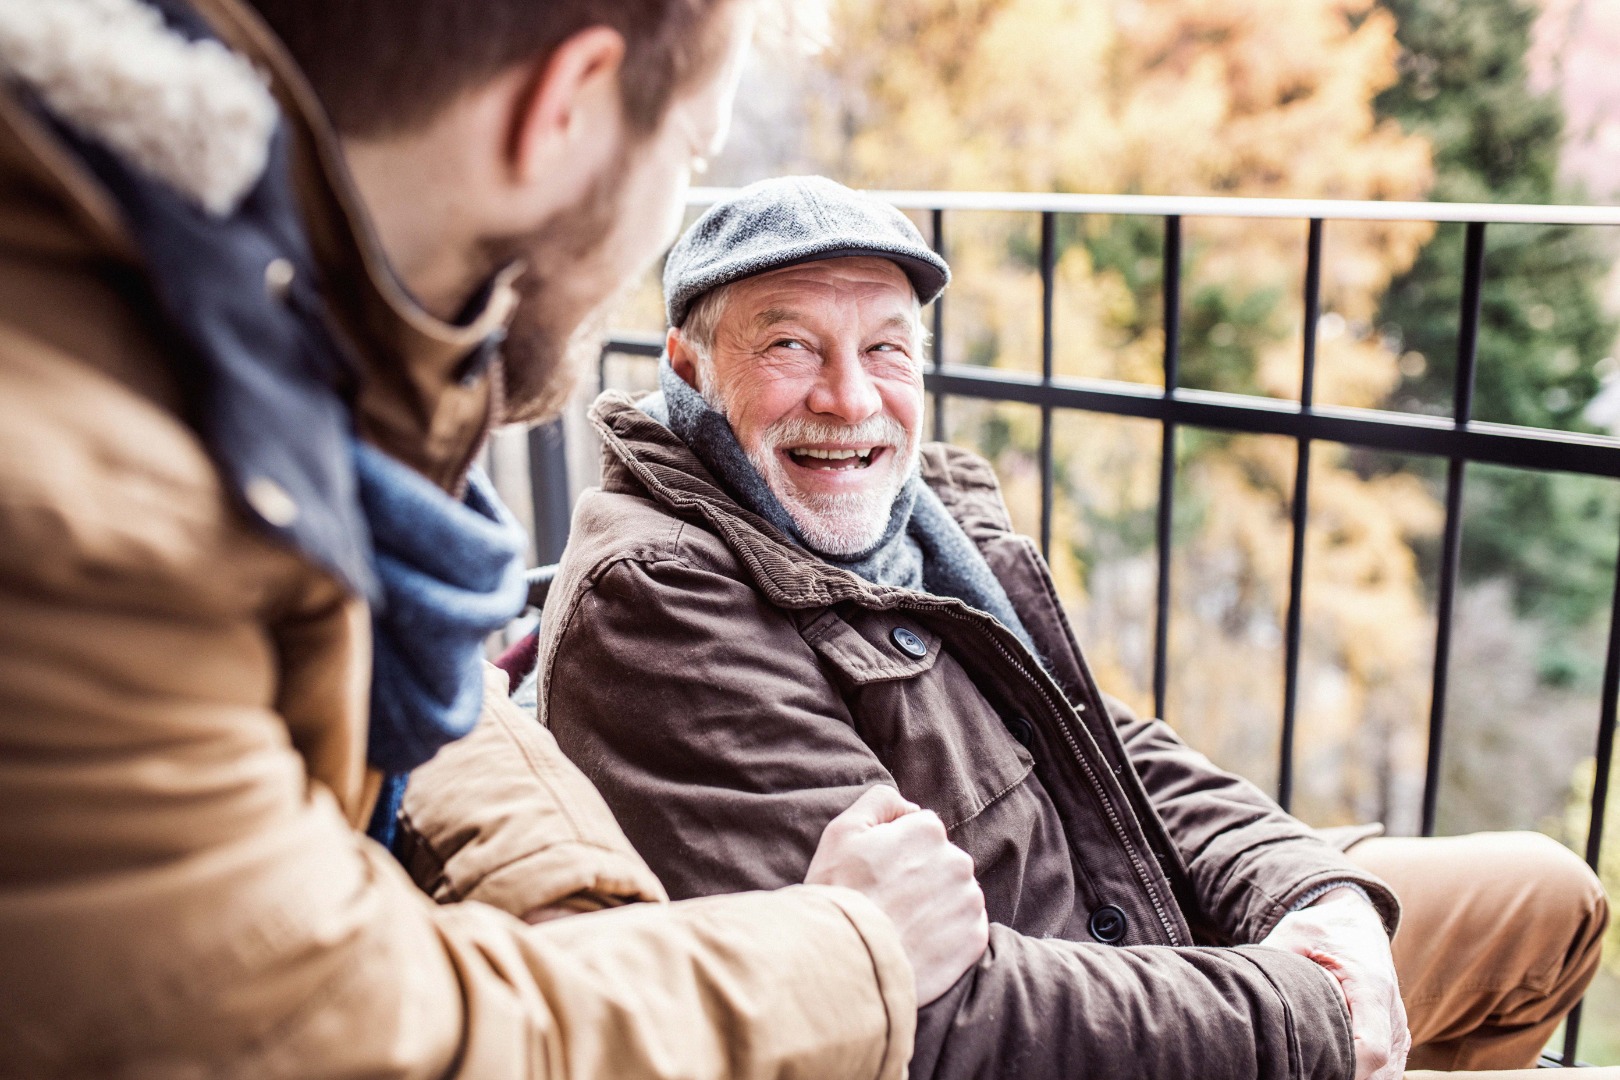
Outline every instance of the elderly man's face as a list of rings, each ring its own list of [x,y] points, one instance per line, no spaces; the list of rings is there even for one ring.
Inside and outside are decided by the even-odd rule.
[[[872,546],[884,533],[896,495],[915,467],[923,402],[921,327],[915,295],[905,272],[885,258],[854,257],[807,263],[746,279],[729,287],[716,325],[710,363],[700,364],[673,334],[671,357],[678,371],[724,413],[749,458],[813,546],[832,554],[855,554]]]

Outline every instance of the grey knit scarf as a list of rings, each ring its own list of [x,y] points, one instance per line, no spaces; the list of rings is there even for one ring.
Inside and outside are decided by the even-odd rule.
[[[748,458],[724,416],[674,372],[666,356],[659,364],[660,392],[641,401],[640,410],[667,426],[741,503],[799,545],[825,561],[876,584],[917,590],[958,599],[1000,621],[1038,658],[1033,642],[1001,585],[983,557],[931,488],[914,472],[895,499],[887,528],[874,546],[854,555],[828,554],[811,545]]]

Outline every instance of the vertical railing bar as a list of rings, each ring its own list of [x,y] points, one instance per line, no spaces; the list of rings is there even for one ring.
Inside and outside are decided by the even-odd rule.
[[[1611,601],[1611,615],[1600,709],[1600,724],[1595,752],[1593,785],[1585,859],[1595,874],[1599,870],[1615,742],[1617,715],[1620,711],[1620,553],[1617,553],[1615,585]],[[1566,1018],[1562,1056],[1563,1064],[1568,1065],[1578,1062],[1578,1042],[1581,1028],[1582,1004],[1578,1003]]]
[[[1579,1038],[1584,999],[1575,1005],[1565,1017],[1564,1037],[1559,1066],[1567,1068],[1577,1067],[1579,1063],[1576,1054],[1576,1047]]]
[[[559,418],[531,427],[526,436],[532,511],[532,536],[538,564],[554,563],[560,559],[569,537],[572,507],[569,492],[569,475],[564,421]]]
[[[1164,718],[1166,714],[1168,647],[1170,615],[1176,437],[1176,425],[1167,419],[1162,427],[1157,528],[1158,577],[1157,584],[1153,679],[1154,708],[1157,716]],[[1163,278],[1164,396],[1168,401],[1174,398],[1179,379],[1181,299],[1181,258],[1182,236],[1180,215],[1170,215],[1165,218],[1163,257]]]
[[[1421,818],[1421,836],[1433,836],[1436,826],[1444,718],[1447,696],[1455,591],[1460,560],[1462,496],[1466,475],[1466,464],[1463,459],[1454,458],[1449,461],[1446,488],[1446,512],[1442,546],[1437,615],[1436,643],[1433,667],[1427,755]]]
[[[1304,566],[1306,554],[1311,446],[1309,438],[1298,439],[1292,510],[1292,556],[1288,605],[1285,627],[1285,673],[1284,703],[1278,765],[1278,802],[1286,810],[1291,808],[1293,796],[1299,669],[1301,653]],[[1300,408],[1306,414],[1313,408],[1317,342],[1317,326],[1320,316],[1320,293],[1323,229],[1322,219],[1309,220],[1304,297],[1304,314]]]
[[[1471,421],[1476,382],[1477,350],[1482,308],[1482,299],[1485,268],[1485,246],[1486,224],[1477,222],[1468,224],[1465,247],[1465,273],[1455,389],[1454,420],[1459,429]]]
[[[1599,866],[1615,739],[1617,714],[1620,710],[1620,629],[1620,557],[1617,557],[1616,581],[1611,604],[1611,621],[1602,693],[1599,734],[1595,754],[1596,771],[1594,778],[1591,815],[1586,848],[1586,861],[1595,872]]]
[[[1448,464],[1446,515],[1437,607],[1437,625],[1421,827],[1422,836],[1433,835],[1436,827],[1454,605],[1460,562],[1463,493],[1466,476],[1466,460],[1455,456]],[[1454,401],[1454,426],[1460,430],[1467,427],[1472,411],[1485,262],[1485,224],[1476,222],[1467,226],[1463,293],[1461,305]]]
[[[932,368],[936,374],[942,371],[944,356],[944,312],[945,300],[943,294],[933,301],[932,325]],[[947,259],[945,244],[944,221],[944,209],[935,207],[931,212],[931,246],[941,259]],[[932,421],[932,438],[941,441],[946,439],[944,394],[936,388],[933,398]]]
[[[1322,255],[1324,231],[1323,219],[1310,219],[1308,232],[1306,276],[1304,290],[1304,328],[1302,358],[1302,375],[1300,399],[1302,410],[1308,412],[1313,408],[1317,352],[1316,324],[1320,317]]]
[[[1040,268],[1042,287],[1042,386],[1051,386],[1054,370],[1054,331],[1053,322],[1056,248],[1056,216],[1052,211],[1041,213]],[[1053,411],[1050,404],[1043,404],[1041,408],[1040,473],[1041,478],[1039,543],[1042,556],[1050,561],[1054,486]]]

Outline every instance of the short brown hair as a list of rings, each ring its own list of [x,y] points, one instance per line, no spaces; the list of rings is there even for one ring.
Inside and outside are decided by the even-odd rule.
[[[729,0],[249,0],[280,37],[311,82],[341,134],[357,137],[378,137],[409,131],[426,123],[457,96],[522,63],[545,56],[573,35],[594,25],[616,29],[627,42],[621,77],[627,121],[642,134],[657,128],[675,91],[709,68],[716,46],[712,15]]]

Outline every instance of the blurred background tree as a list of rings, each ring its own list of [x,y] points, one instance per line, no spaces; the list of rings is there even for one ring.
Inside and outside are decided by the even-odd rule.
[[[1437,175],[1431,197],[1439,201],[1553,203],[1570,194],[1558,182],[1565,119],[1556,93],[1531,91],[1526,60],[1538,8],[1521,0],[1382,0],[1397,20],[1402,78],[1376,99],[1376,110],[1432,142]],[[1585,431],[1599,430],[1582,416],[1609,368],[1616,327],[1598,292],[1613,260],[1592,229],[1504,225],[1489,232],[1474,415],[1483,420]],[[1471,582],[1506,579],[1516,613],[1541,622],[1546,629],[1536,655],[1540,678],[1558,687],[1594,677],[1589,631],[1594,618],[1605,615],[1615,553],[1616,492],[1609,482],[1487,469],[1472,484],[1462,567]],[[1441,230],[1409,271],[1397,277],[1380,305],[1378,320],[1402,351],[1402,381],[1391,396],[1392,407],[1449,414],[1453,394],[1464,239],[1460,226]],[[1528,533],[1524,522],[1542,523]]]
[[[1584,853],[1594,770],[1591,755],[1614,569],[1620,494],[1611,481],[1517,470],[1475,467],[1469,480],[1461,569],[1466,583],[1457,629],[1460,670],[1468,674],[1450,714],[1463,722],[1448,737],[1439,825],[1444,830],[1539,826]],[[1532,88],[1527,58],[1540,8],[1520,0],[1382,0],[1396,18],[1402,49],[1400,81],[1377,98],[1377,111],[1429,139],[1434,148],[1436,200],[1544,203],[1581,200],[1585,194],[1559,180],[1566,119],[1555,87]],[[1587,228],[1494,225],[1488,233],[1474,416],[1491,421],[1592,432],[1611,425],[1590,406],[1604,381],[1614,377],[1615,320],[1601,293],[1613,263],[1612,238]],[[1464,239],[1461,227],[1441,228],[1410,270],[1396,278],[1380,305],[1379,322],[1401,353],[1401,384],[1390,394],[1389,407],[1449,414],[1453,395]],[[1596,1063],[1620,1062],[1620,951],[1620,936],[1612,935],[1606,966],[1589,999],[1581,1054]],[[1606,889],[1620,899],[1620,815],[1611,806],[1602,867]],[[1559,777],[1570,777],[1565,814],[1550,813]],[[1431,567],[1439,555],[1432,545],[1419,545],[1420,556]]]

